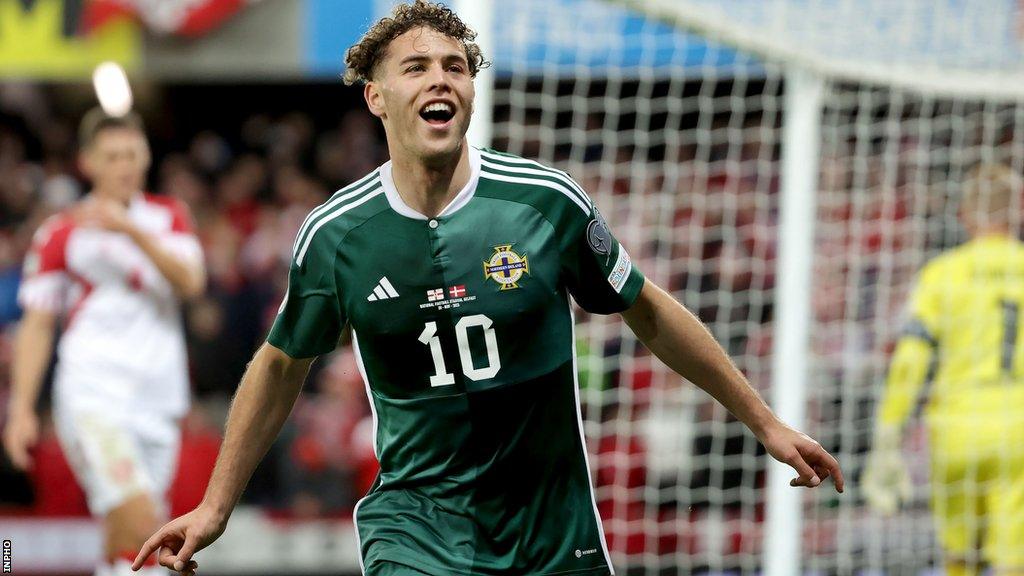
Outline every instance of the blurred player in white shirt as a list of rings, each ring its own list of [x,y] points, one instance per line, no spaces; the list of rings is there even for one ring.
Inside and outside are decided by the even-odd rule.
[[[54,378],[53,414],[59,441],[87,497],[91,512],[103,521],[105,548],[97,576],[128,574],[136,552],[167,515],[166,492],[173,477],[180,441],[179,419],[188,408],[188,378],[180,302],[203,292],[205,281],[202,252],[185,205],[173,199],[148,195],[142,191],[151,158],[141,121],[133,112],[123,117],[110,117],[97,108],[86,115],[80,129],[80,166],[94,188],[76,207],[47,219],[34,236],[18,298],[25,312],[17,330],[12,374],[13,390],[2,441],[14,464],[23,470],[31,465],[30,447],[38,440],[39,424],[35,409],[58,324],[62,320]]]

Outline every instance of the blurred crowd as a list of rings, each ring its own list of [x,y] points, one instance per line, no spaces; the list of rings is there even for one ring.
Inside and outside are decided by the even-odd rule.
[[[176,139],[185,143],[176,150],[150,136],[155,155],[148,191],[183,200],[191,209],[206,258],[208,281],[207,293],[184,306],[194,405],[186,420],[175,508],[181,509],[198,502],[212,466],[228,403],[249,359],[268,331],[284,292],[294,236],[306,214],[337,189],[368,173],[388,157],[376,120],[363,109],[341,110],[334,125],[318,127],[308,115],[298,112],[270,115],[257,113],[224,130],[179,125]],[[372,448],[372,425],[363,385],[349,347],[318,360],[285,430],[255,475],[244,499],[281,513],[302,517],[347,514],[377,473]],[[16,296],[24,257],[35,229],[44,218],[68,207],[89,191],[76,160],[77,115],[60,111],[48,92],[35,85],[5,85],[0,91],[0,408],[7,404],[13,331],[20,314]],[[39,449],[38,465],[20,502],[50,514],[84,511],[84,503],[70,502],[64,487],[70,478],[65,466],[52,460],[60,457],[53,435],[47,432]],[[8,491],[3,500],[20,500]],[[6,479],[18,478],[6,467]],[[49,399],[43,394],[44,412]]]

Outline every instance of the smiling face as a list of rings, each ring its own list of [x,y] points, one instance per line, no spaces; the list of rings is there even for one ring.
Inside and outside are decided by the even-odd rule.
[[[378,64],[372,79],[365,85],[364,96],[371,112],[383,121],[392,158],[398,154],[430,164],[450,158],[460,152],[470,121],[475,92],[464,47],[459,41],[427,27],[413,29],[397,37],[389,44],[385,55]]]

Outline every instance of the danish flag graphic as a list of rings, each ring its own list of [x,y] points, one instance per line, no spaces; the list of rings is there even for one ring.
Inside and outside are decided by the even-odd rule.
[[[452,298],[459,298],[465,296],[466,292],[465,285],[458,285],[449,287],[449,296]]]

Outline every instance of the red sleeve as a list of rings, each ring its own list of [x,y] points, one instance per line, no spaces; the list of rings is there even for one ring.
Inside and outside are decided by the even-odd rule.
[[[25,276],[30,277],[56,271],[66,271],[66,251],[69,237],[74,227],[73,221],[69,218],[58,216],[46,221],[35,233],[30,249],[25,262]]]
[[[195,234],[195,227],[194,220],[188,207],[185,203],[175,199],[172,210],[173,217],[172,226],[172,231],[176,233],[183,233],[193,235]]]
[[[170,212],[172,217],[171,228],[171,233],[195,234],[195,227],[194,220],[188,207],[185,203],[175,198],[148,194],[146,196],[147,201],[162,206]]]
[[[18,290],[18,302],[24,309],[36,309],[57,312],[61,309],[68,278],[66,255],[69,238],[74,228],[74,223],[71,218],[58,216],[48,220],[37,230],[24,264],[24,276]]]

